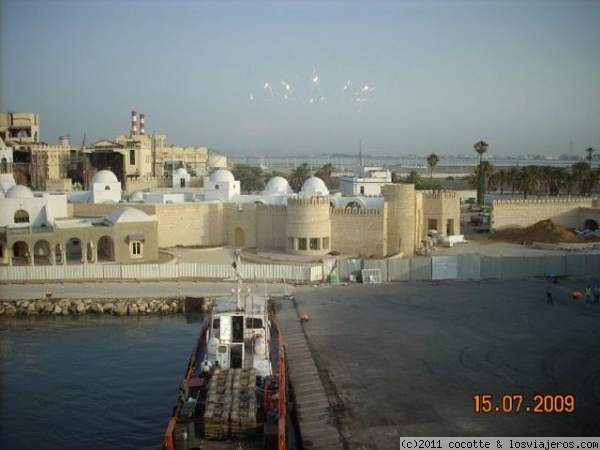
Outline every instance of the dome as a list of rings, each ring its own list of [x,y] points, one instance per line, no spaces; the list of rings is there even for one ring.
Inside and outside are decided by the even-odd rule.
[[[152,218],[142,211],[135,208],[129,207],[125,207],[113,212],[107,218],[108,221],[114,224],[118,223],[143,222],[152,221]]]
[[[276,176],[269,180],[265,189],[265,194],[269,194],[273,195],[277,194],[281,194],[285,195],[293,193],[293,192],[287,180],[280,176]]]
[[[235,180],[233,174],[229,171],[225,169],[219,169],[217,170],[211,174],[210,179],[211,182],[234,182]]]
[[[175,175],[187,175],[187,170],[184,168],[182,167],[175,170]]]
[[[21,185],[14,185],[8,190],[6,194],[6,198],[11,198],[15,199],[19,198],[21,199],[30,198],[34,198],[32,191],[28,187]]]
[[[308,195],[324,196],[330,194],[324,182],[320,178],[312,176],[305,181],[303,185],[301,190],[301,194]]]
[[[118,182],[116,175],[112,172],[108,170],[99,170],[94,176],[92,180],[92,183],[102,183],[100,184],[113,183]]]

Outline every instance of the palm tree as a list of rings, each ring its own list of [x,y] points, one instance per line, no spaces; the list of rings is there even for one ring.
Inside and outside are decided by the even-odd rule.
[[[332,189],[331,182],[332,182],[331,177],[334,170],[334,168],[332,164],[331,163],[327,163],[319,169],[316,171],[315,176],[319,178],[324,182],[328,189]]]
[[[514,196],[516,188],[518,187],[519,179],[519,169],[513,166],[508,170],[507,177],[507,181],[511,188],[512,195]]]
[[[590,164],[591,165],[593,159],[593,155],[596,151],[596,149],[592,147],[590,147],[585,150],[587,154],[586,158]]]
[[[562,189],[566,187],[566,181],[568,173],[566,169],[561,167],[548,167],[546,175],[547,176],[546,180],[548,192],[547,191],[548,195],[553,196],[557,196],[561,193]]]
[[[583,196],[587,195],[590,189],[590,177],[591,167],[588,162],[579,162],[572,165],[571,169],[573,175],[577,181],[578,186],[580,195]]]
[[[488,161],[483,161],[479,167],[479,173],[480,179],[482,186],[482,205],[483,203],[483,198],[486,192],[489,190],[488,181],[495,171],[494,166]]]
[[[534,188],[537,184],[537,180],[536,171],[534,166],[526,166],[521,169],[519,175],[519,186],[523,194],[523,198],[527,199],[528,195],[532,193]]]
[[[504,195],[504,187],[508,180],[508,175],[506,169],[500,169],[492,174],[489,179],[489,186],[488,186],[490,190],[500,190],[500,195]]]
[[[431,153],[426,159],[427,162],[430,169],[430,177],[431,181],[433,177],[433,170],[435,166],[439,163],[439,158],[435,153]]]
[[[418,185],[421,181],[421,177],[419,173],[415,171],[410,171],[408,175],[405,180],[406,183]]]
[[[289,182],[291,188],[296,192],[300,192],[304,183],[310,176],[310,170],[307,163],[303,163],[303,164],[295,168],[290,175]]]
[[[482,162],[482,155],[486,152],[488,148],[488,144],[482,140],[475,143],[473,147],[474,151],[479,155],[479,165],[477,173],[478,180],[477,187],[477,204],[482,205],[484,201],[484,185],[485,181],[483,177]]]

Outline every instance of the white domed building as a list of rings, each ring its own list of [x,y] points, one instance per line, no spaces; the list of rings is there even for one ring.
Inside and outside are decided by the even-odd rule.
[[[123,263],[155,261],[159,260],[156,218],[138,209],[130,207],[115,209],[105,218],[97,216],[96,206],[88,203],[117,204],[121,197],[120,183],[111,171],[99,171],[93,178],[91,192],[75,193],[87,212],[92,213],[95,217],[84,216],[80,213],[70,216],[66,193],[33,192],[26,186],[13,184],[0,198],[0,226],[8,231],[0,235],[0,264],[13,265],[49,265],[92,264],[100,262],[119,262]]]
[[[90,202],[95,204],[104,203],[118,203],[122,197],[122,193],[121,184],[114,173],[108,170],[100,170],[93,176],[90,187]]]
[[[218,169],[211,174],[205,185],[204,198],[205,201],[209,201],[232,202],[235,196],[240,196],[240,185],[239,181],[236,181],[233,175],[229,170],[223,169]]]
[[[293,191],[286,179],[280,176],[275,176],[269,180],[262,195],[269,196],[283,196],[292,195]]]
[[[172,188],[186,188],[190,187],[191,177],[186,168],[181,167],[174,170],[172,178]]]
[[[312,176],[304,182],[299,195],[303,197],[324,197],[329,196],[329,191],[324,182],[319,177]]]

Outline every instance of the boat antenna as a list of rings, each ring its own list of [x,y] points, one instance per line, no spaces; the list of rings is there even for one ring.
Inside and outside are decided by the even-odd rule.
[[[234,269],[237,280],[236,295],[236,307],[239,311],[243,309],[241,293],[242,289],[242,278],[239,270],[241,263],[240,251],[238,248],[236,251],[237,261],[232,262],[232,266]]]

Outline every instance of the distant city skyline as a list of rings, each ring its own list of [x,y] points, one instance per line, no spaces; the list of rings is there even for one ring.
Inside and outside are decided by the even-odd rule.
[[[360,139],[364,154],[399,155],[434,153],[441,155],[469,154],[476,141],[485,140],[492,155],[583,155],[587,147],[600,147],[600,2],[594,1],[307,1],[141,1],[3,0],[0,4],[0,111],[34,112],[40,116],[41,140],[51,144],[68,134],[73,146],[81,145],[85,134],[87,144],[130,132],[131,110],[146,114],[146,133],[166,134],[170,144],[210,148],[227,155],[277,155],[357,153]]]

